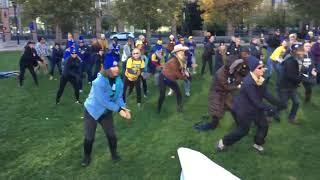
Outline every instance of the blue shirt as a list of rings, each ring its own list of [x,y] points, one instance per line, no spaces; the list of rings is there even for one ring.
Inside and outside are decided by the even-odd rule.
[[[123,84],[120,78],[121,77],[117,77],[114,85],[111,86],[108,78],[99,73],[97,77],[92,83],[92,87],[88,97],[85,102],[84,105],[89,114],[96,120],[98,120],[105,112],[109,111],[118,112],[121,107],[126,107],[126,104],[124,103],[122,95],[123,95]]]

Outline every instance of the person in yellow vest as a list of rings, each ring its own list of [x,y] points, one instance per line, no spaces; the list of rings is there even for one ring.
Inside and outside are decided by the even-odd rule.
[[[133,88],[134,86],[136,87],[137,99],[137,105],[139,109],[141,106],[141,73],[144,68],[145,68],[145,64],[143,60],[141,58],[141,52],[139,49],[135,48],[132,52],[132,57],[130,57],[127,61],[125,74],[124,81],[124,89],[123,98],[126,103],[126,92],[128,87]]]
[[[108,48],[109,48],[108,41],[105,37],[105,34],[101,34],[100,39],[99,38],[98,42],[103,50],[104,50],[105,53]]]

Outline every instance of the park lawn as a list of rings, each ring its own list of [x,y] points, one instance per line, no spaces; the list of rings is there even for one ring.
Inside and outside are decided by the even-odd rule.
[[[217,154],[214,149],[216,142],[234,127],[234,123],[229,113],[222,119],[217,130],[205,133],[196,132],[192,128],[193,124],[200,121],[202,115],[207,113],[207,104],[208,92],[211,80],[207,73],[205,79],[197,75],[193,78],[191,98],[184,97],[184,113],[180,114],[176,113],[175,97],[167,97],[161,115],[156,114],[156,107],[158,92],[153,82],[149,80],[150,94],[148,99],[143,99],[142,109],[138,112],[136,107],[135,92],[128,99],[129,107],[132,111],[133,119],[130,124],[123,120],[117,115],[114,116],[119,144],[119,152],[123,160],[116,164],[111,162],[106,139],[100,127],[97,130],[95,142],[92,155],[93,159],[91,165],[86,168],[81,167],[83,135],[83,107],[74,103],[73,91],[70,85],[67,86],[60,105],[55,106],[55,97],[58,86],[59,80],[48,81],[48,77],[43,75],[39,76],[40,87],[36,88],[28,71],[24,87],[20,88],[15,78],[0,80],[0,124],[0,162],[1,166],[0,179],[71,179],[144,180],[174,180],[179,179],[181,170],[176,150],[180,147],[186,147],[200,151],[217,163],[244,180],[315,180],[320,178],[320,154],[320,123],[319,119],[320,111],[320,86],[314,88],[314,94],[311,105],[302,103],[298,118],[302,123],[300,127],[291,125],[286,122],[286,116],[289,112],[282,113],[282,122],[271,124],[265,147],[267,152],[263,155],[259,155],[251,148],[255,129],[253,127],[249,135],[223,153]],[[21,52],[1,52],[0,57],[0,71],[18,70],[18,60]],[[80,97],[84,101],[90,89],[87,85]],[[299,88],[300,98],[303,99],[303,88]],[[198,53],[198,63],[201,56]]]

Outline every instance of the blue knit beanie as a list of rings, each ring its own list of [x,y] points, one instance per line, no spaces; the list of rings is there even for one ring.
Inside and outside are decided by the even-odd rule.
[[[107,53],[105,56],[103,66],[104,69],[107,70],[111,68],[112,67],[118,66],[118,64],[116,60],[115,62],[113,55],[112,57],[112,53]]]

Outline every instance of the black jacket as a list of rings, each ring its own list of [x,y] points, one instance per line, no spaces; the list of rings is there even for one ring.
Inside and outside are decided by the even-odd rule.
[[[203,57],[209,57],[215,54],[215,47],[214,43],[209,42],[205,44],[204,48]]]
[[[261,48],[256,44],[251,43],[249,47],[250,55],[256,57],[257,59],[261,59],[262,53]]]
[[[274,35],[273,35],[269,37],[266,42],[270,48],[275,49],[280,46],[281,42],[280,40],[280,36]]]
[[[37,54],[36,50],[33,48],[28,47],[30,46],[26,46],[23,54],[20,59],[20,65],[25,66],[37,66],[37,61],[41,59],[40,58]]]
[[[81,70],[81,62],[79,58],[77,57],[75,58],[69,57],[64,67],[63,74],[61,74],[65,77],[69,77],[73,78],[78,79],[80,78]]]
[[[52,61],[55,62],[61,62],[63,57],[63,53],[64,54],[62,49],[61,48],[57,49],[56,48],[52,48]]]
[[[227,49],[227,55],[230,56],[235,56],[240,57],[240,52],[241,48],[240,44],[239,46],[236,46],[236,43],[232,42],[234,43],[231,43]]]
[[[237,115],[243,118],[249,118],[256,117],[263,114],[265,111],[269,111],[272,107],[272,106],[263,102],[264,99],[273,104],[278,106],[280,104],[277,99],[276,99],[268,92],[266,84],[259,86],[256,83],[253,79],[250,73],[244,78],[243,82],[239,95],[235,98],[232,109]]]
[[[299,64],[295,57],[291,56],[293,55],[288,55],[285,59],[281,65],[281,69],[280,86],[281,89],[295,89],[298,87],[302,80],[302,74],[300,71]]]

